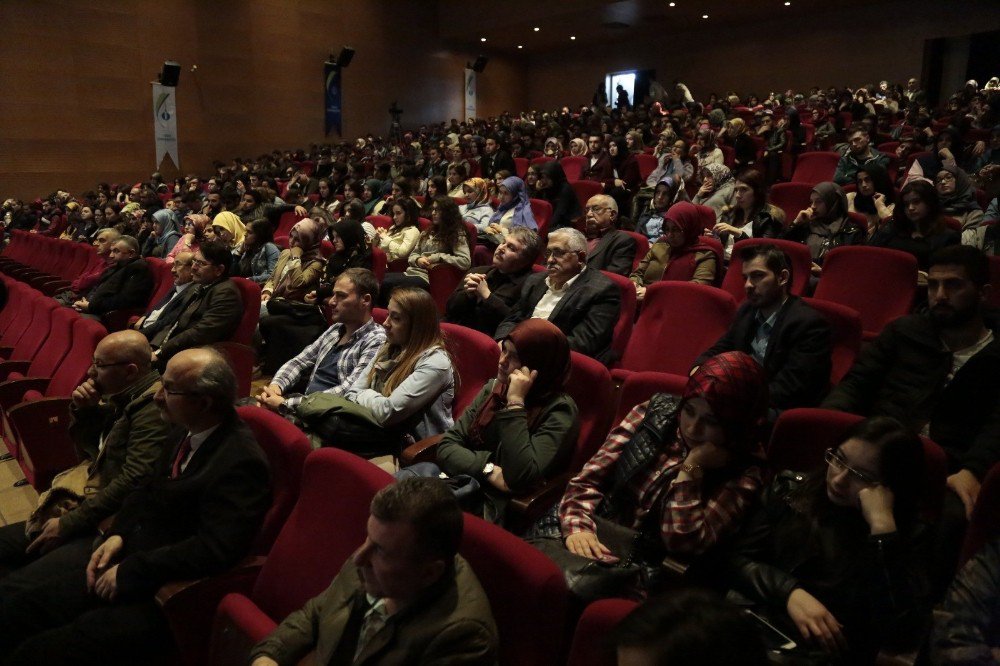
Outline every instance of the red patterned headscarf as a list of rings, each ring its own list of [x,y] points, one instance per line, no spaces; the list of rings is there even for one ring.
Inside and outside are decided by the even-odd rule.
[[[727,447],[733,451],[764,458],[761,436],[761,427],[766,419],[769,399],[766,373],[761,365],[746,353],[733,351],[723,353],[707,359],[689,379],[682,396],[682,403],[691,398],[699,397],[706,400],[714,413],[723,424],[727,434]]]

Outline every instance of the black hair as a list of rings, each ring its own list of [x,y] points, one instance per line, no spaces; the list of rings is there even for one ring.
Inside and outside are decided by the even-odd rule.
[[[450,565],[458,551],[463,531],[463,515],[458,503],[448,486],[439,479],[428,477],[408,477],[384,488],[376,494],[371,503],[371,515],[382,522],[403,522],[411,525],[416,533],[418,549],[426,556],[443,558]]]
[[[199,250],[206,261],[215,266],[221,266],[224,268],[223,277],[228,276],[232,261],[232,255],[231,250],[226,244],[219,241],[210,241],[200,244]]]
[[[986,254],[974,246],[966,245],[952,245],[940,249],[932,254],[929,261],[928,268],[938,265],[960,265],[965,269],[968,279],[980,288],[990,283],[990,272],[989,259]]]
[[[792,273],[793,269],[790,261],[786,253],[775,245],[770,243],[765,244],[751,244],[740,249],[740,258],[744,265],[759,257],[764,257],[766,268],[776,275],[780,275],[781,271],[787,270],[789,275],[788,285],[791,285]]]

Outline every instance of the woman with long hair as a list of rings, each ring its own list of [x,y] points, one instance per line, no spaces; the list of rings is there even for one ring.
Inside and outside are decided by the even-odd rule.
[[[770,621],[791,634],[799,633],[812,649],[839,656],[837,663],[873,663],[879,648],[896,646],[919,631],[924,597],[928,589],[928,578],[923,561],[918,528],[918,503],[925,474],[923,448],[918,436],[890,417],[873,417],[851,428],[837,446],[826,451],[824,468],[805,476],[790,471],[778,475],[732,549],[729,578],[735,590],[759,605]]]
[[[930,257],[936,250],[946,246],[960,244],[961,240],[960,232],[949,228],[943,219],[939,197],[934,185],[924,180],[915,180],[906,184],[900,192],[899,202],[896,206],[891,223],[884,226],[870,241],[871,245],[904,251],[912,255],[917,259],[919,270],[924,273],[928,269]],[[926,275],[920,277],[925,279]]]
[[[420,235],[419,222],[419,207],[413,199],[407,196],[401,196],[394,199],[391,205],[392,217],[392,225],[388,228],[376,228],[376,241],[378,245],[386,254],[387,261],[391,262],[407,258],[415,246]]]
[[[718,221],[711,231],[718,237],[724,248],[724,259],[729,261],[734,243],[749,238],[778,238],[783,230],[785,216],[783,211],[767,202],[767,190],[762,173],[752,169],[743,172],[735,181],[733,205],[724,207],[718,216]]]
[[[511,496],[529,492],[537,488],[555,467],[565,461],[576,440],[578,429],[576,404],[563,390],[571,365],[569,343],[561,330],[546,319],[528,319],[520,323],[502,340],[497,376],[486,383],[452,428],[446,432],[437,449],[437,464],[448,475],[466,474],[478,479],[483,490],[482,505],[477,512],[493,522],[503,522],[505,508]]]
[[[636,269],[629,277],[635,286],[638,300],[643,300],[647,286],[661,280],[689,281],[701,284],[711,285],[715,283],[716,273],[719,269],[714,249],[703,242],[704,220],[696,206],[688,202],[679,202],[668,209],[664,217],[661,237],[651,247]]]
[[[447,195],[453,198],[461,198],[464,196],[463,189],[463,184],[467,178],[467,170],[464,164],[459,163],[457,164],[449,164],[446,177],[447,185]]]
[[[264,284],[273,273],[280,255],[280,249],[273,243],[273,230],[269,222],[264,219],[258,219],[246,226],[242,252],[238,257],[236,275],[246,278],[260,285]]]
[[[399,454],[405,441],[421,439],[444,432],[453,425],[452,409],[456,380],[452,360],[445,346],[438,320],[437,308],[430,294],[421,289],[402,287],[394,290],[389,300],[387,317],[383,325],[386,331],[386,341],[371,364],[345,393],[344,397],[368,411],[370,415],[358,433],[339,433],[334,435],[327,444],[347,449],[365,457]]]
[[[431,212],[434,202],[437,197],[447,195],[448,187],[447,182],[444,176],[437,175],[429,177],[426,184],[426,192],[424,198],[424,203],[420,209],[420,216],[430,220]]]

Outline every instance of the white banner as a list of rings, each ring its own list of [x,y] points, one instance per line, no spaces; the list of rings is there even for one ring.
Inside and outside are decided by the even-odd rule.
[[[476,84],[477,80],[475,71],[471,69],[465,69],[465,83],[464,87],[465,107],[465,120],[467,121],[476,118]]]
[[[170,156],[175,167],[180,167],[179,160],[176,121],[176,88],[153,83],[154,134],[156,147],[156,169],[160,169],[163,160],[166,155]]]

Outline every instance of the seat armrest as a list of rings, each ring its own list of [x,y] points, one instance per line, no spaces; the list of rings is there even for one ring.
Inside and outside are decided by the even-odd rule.
[[[400,462],[401,466],[407,466],[422,462],[435,462],[437,448],[443,436],[442,434],[438,434],[426,438],[414,443],[408,447],[402,452]]]
[[[512,497],[508,507],[517,515],[518,523],[525,523],[529,525],[534,522],[544,514],[546,510],[561,498],[569,481],[572,477],[571,473],[565,472],[548,480],[539,488],[529,493]]]
[[[5,381],[7,376],[12,372],[19,372],[23,375],[30,367],[31,361],[27,360],[5,360],[0,362],[0,382]]]
[[[35,390],[44,393],[49,385],[50,378],[25,378],[14,380],[3,381],[0,385],[0,406],[7,410],[20,403],[22,398],[25,393],[31,390]]]
[[[250,556],[228,571],[218,575],[199,579],[168,582],[160,587],[155,596],[157,603],[168,615],[173,607],[196,597],[200,599],[202,594],[230,585],[237,587],[250,578],[250,588],[267,557],[261,556]],[[249,594],[249,589],[227,589],[225,593],[236,592]]]

